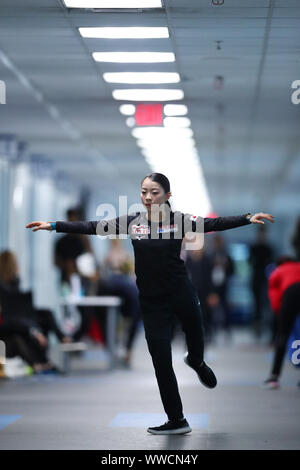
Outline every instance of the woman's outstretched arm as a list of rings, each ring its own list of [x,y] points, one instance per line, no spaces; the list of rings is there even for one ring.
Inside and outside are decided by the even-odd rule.
[[[261,212],[253,215],[248,213],[249,214],[245,214],[238,216],[233,216],[210,218],[204,218],[204,232],[215,231],[221,231],[230,229],[250,224],[252,223],[257,224],[264,224],[263,219],[269,220],[270,222],[274,223],[274,216],[270,214]]]
[[[263,219],[269,220],[270,222],[274,223],[274,217],[273,215],[260,212],[253,215],[249,213],[241,215],[234,216],[230,216],[211,218],[203,218],[200,216],[194,216],[190,214],[184,214],[184,233],[191,232],[195,232],[202,233],[214,231],[221,231],[235,228],[254,223],[255,224],[264,224]]]
[[[75,221],[71,222],[67,221],[45,222],[41,221],[35,221],[26,225],[26,228],[33,228],[33,232],[40,230],[46,230],[50,231],[54,230],[57,232],[69,233],[86,234],[106,236],[111,235],[128,234],[128,222],[137,215],[126,215],[128,214],[121,216],[114,219],[106,220],[103,219],[99,221]]]
[[[33,228],[33,232],[40,230],[46,230],[50,231],[54,230],[57,232],[69,233],[88,234],[96,234],[96,232],[98,221],[79,221],[69,222],[61,221],[51,222],[35,221],[26,225],[26,228]]]

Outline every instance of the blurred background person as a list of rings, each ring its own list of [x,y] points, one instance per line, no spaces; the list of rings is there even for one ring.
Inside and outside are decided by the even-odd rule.
[[[229,339],[231,332],[230,307],[228,301],[228,288],[230,279],[234,272],[234,264],[232,259],[229,255],[227,251],[223,237],[219,234],[214,234],[211,252],[212,268],[211,275],[213,292],[218,296],[218,301],[216,310],[219,312],[219,318],[215,318],[214,323],[216,324],[216,328],[220,325],[225,331],[227,335],[227,339]]]
[[[15,254],[9,250],[5,250],[0,253],[0,285],[3,296],[6,292],[13,299],[15,295],[22,293],[20,287],[19,266]],[[49,309],[36,308],[33,304],[31,291],[29,291],[26,298],[28,305],[25,305],[27,315],[30,320],[38,325],[45,337],[49,335],[50,331],[54,333],[59,341],[64,342],[70,342],[71,338],[63,334],[63,333],[57,324],[55,317]]]
[[[135,339],[137,334],[139,323],[141,319],[140,306],[138,298],[138,291],[135,280],[134,270],[134,266],[132,258],[124,248],[121,238],[110,239],[110,248],[104,262],[104,267],[107,277],[107,282],[113,295],[120,296],[123,301],[120,310],[124,320],[123,342],[124,354],[122,359],[125,365],[130,366],[132,357],[132,351]]]
[[[21,323],[14,322],[14,324],[10,324],[10,322],[3,321],[2,315],[0,312],[0,340],[5,343],[6,358],[9,359],[19,357],[25,361],[35,374],[57,371],[57,368],[48,360],[45,349],[46,343],[47,345],[46,339],[38,329]],[[6,377],[5,372],[5,367],[2,367],[2,377]]]
[[[18,352],[21,357],[37,372],[41,370],[57,370],[55,366],[47,358],[48,337],[50,332],[54,333],[60,342],[70,342],[73,340],[68,336],[64,335],[57,324],[55,318],[50,310],[46,309],[35,308],[32,302],[32,296],[31,291],[24,293],[20,290],[19,266],[15,254],[9,250],[5,250],[0,253],[0,293],[1,327],[0,334],[4,341],[8,343],[8,350],[11,357]]]
[[[97,289],[97,283],[99,276],[92,247],[89,238],[82,234],[65,234],[56,241],[54,247],[54,262],[60,273],[60,287],[62,295],[68,294],[81,295],[94,295]],[[68,307],[64,307],[64,322],[73,327],[72,335],[75,342],[81,340],[88,330],[91,318],[95,307],[77,306],[72,308]],[[76,207],[67,209],[66,216],[68,221],[78,221],[83,219],[83,210],[79,207]]]
[[[299,216],[296,222],[294,232],[292,236],[291,243],[293,247],[297,261],[300,261],[300,216]]]
[[[278,261],[278,266],[270,275],[268,283],[268,292],[272,308],[277,318],[275,340],[275,350],[270,375],[268,379],[264,382],[264,386],[271,389],[279,387],[279,378],[281,373],[283,361],[285,356],[288,340],[296,320],[297,316],[300,312],[300,262],[287,257],[281,257]]]
[[[186,259],[185,261],[188,273],[190,277],[191,281],[195,288],[200,301],[200,304],[203,312],[205,333],[205,339],[207,343],[210,343],[213,339],[215,332],[212,315],[212,310],[219,302],[218,296],[214,290],[212,279],[212,274],[213,264],[211,256],[207,255],[204,248],[200,250],[188,250],[186,254]]]
[[[267,228],[263,225],[259,225],[257,228],[256,237],[256,241],[250,245],[249,252],[249,260],[251,267],[251,276],[250,285],[254,302],[254,308],[252,324],[255,335],[260,336],[262,332],[264,311],[269,306],[267,293],[268,287],[268,282],[266,268],[273,260],[273,249],[267,239]]]
[[[85,253],[93,253],[90,241],[84,234],[65,234],[58,239],[55,243],[54,254],[54,261],[60,272],[61,284],[66,283],[71,286],[72,275],[76,274],[81,282],[79,268],[78,270],[77,260],[79,256]],[[69,208],[66,212],[67,221],[77,221],[82,220],[82,212],[80,208]]]
[[[272,269],[269,274],[268,281],[268,297],[271,305],[272,315],[270,323],[270,330],[271,334],[270,341],[270,346],[274,346],[277,333],[278,326],[278,322],[280,303],[278,299],[280,296],[277,286],[273,282],[273,278],[270,277],[272,273],[277,270],[277,267],[287,262],[292,262],[296,260],[289,255],[280,255],[277,259],[273,264]]]
[[[107,277],[112,277],[115,275],[122,275],[122,264],[127,263],[131,264],[132,260],[130,256],[126,250],[125,250],[121,239],[117,238],[115,239],[110,239],[110,247],[108,253],[105,258],[104,262],[104,266]]]

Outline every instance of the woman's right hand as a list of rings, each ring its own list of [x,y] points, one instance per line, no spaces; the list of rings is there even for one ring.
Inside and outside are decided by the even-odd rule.
[[[48,222],[38,221],[34,221],[36,222],[32,222],[26,225],[26,228],[29,228],[36,227],[36,228],[32,230],[34,232],[40,230],[47,230],[51,231],[52,229],[51,224]]]

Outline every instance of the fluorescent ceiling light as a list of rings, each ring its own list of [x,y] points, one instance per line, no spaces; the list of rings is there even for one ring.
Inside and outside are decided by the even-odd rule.
[[[163,155],[183,155],[187,157],[188,156],[193,156],[197,157],[197,151],[198,150],[191,148],[180,147],[176,148],[169,146],[165,145],[167,146],[162,146],[161,148],[157,147],[158,148],[143,148],[139,150],[145,155],[150,156],[158,154]]]
[[[174,158],[180,158],[184,157],[184,163],[187,164],[189,160],[189,162],[197,162],[199,158],[198,159],[197,151],[188,151],[183,149],[179,149],[176,151],[173,149],[166,149],[168,148],[160,150],[159,149],[151,150],[142,149],[141,152],[145,157],[151,158],[154,157],[159,156],[164,159],[165,162],[166,160],[170,161]]]
[[[147,150],[153,151],[158,149],[159,150],[169,149],[171,148],[175,150],[175,151],[179,148],[180,150],[184,149],[194,151],[196,150],[195,146],[193,141],[187,140],[188,139],[175,140],[175,143],[172,139],[164,140],[158,139],[158,141],[154,143],[153,144],[150,140],[146,140],[142,139],[136,142],[137,146],[143,149],[149,151]]]
[[[118,100],[141,101],[161,101],[176,100],[183,99],[184,95],[183,90],[171,89],[116,89],[118,90],[113,90],[112,94],[114,99]]]
[[[71,8],[107,8],[111,9],[116,8],[139,8],[137,9],[146,8],[162,8],[161,0],[64,0],[66,7]]]
[[[168,104],[164,106],[164,114],[167,116],[171,116],[186,115],[188,111],[188,107],[182,104],[176,105],[178,104]]]
[[[152,140],[153,135],[160,135],[161,140],[163,137],[167,142],[171,138],[175,146],[177,142],[182,142],[187,145],[195,145],[195,141],[192,136],[193,131],[189,128],[173,129],[161,127],[157,127],[156,129],[161,130],[161,129],[169,131],[168,133],[160,133],[152,132],[148,134],[141,133],[138,131],[136,131],[134,137],[138,139],[136,143],[141,145],[144,143],[148,144],[156,145],[156,142]],[[145,128],[138,127],[135,129],[143,130],[147,128]]]
[[[168,27],[80,27],[79,31],[82,37],[87,38],[96,38],[119,39],[135,39],[139,38],[143,39],[162,38],[169,38],[169,32]]]
[[[188,147],[190,148],[195,147],[195,141],[191,135],[181,134],[178,135],[177,129],[176,132],[169,133],[165,135],[166,134],[155,134],[160,136],[159,141],[153,139],[154,133],[149,134],[141,137],[137,139],[136,144],[141,147],[148,148],[154,148],[160,145],[166,145],[174,147],[178,145]],[[136,132],[134,136],[136,138]],[[161,129],[166,129],[165,127]],[[190,130],[187,131],[190,132]]]
[[[124,104],[119,107],[119,109],[120,113],[127,116],[133,116],[131,115],[135,114],[135,109],[136,109],[134,105],[130,104]]]
[[[180,81],[180,77],[178,73],[151,72],[117,72],[115,73],[104,73],[103,76],[104,80],[109,83],[120,83],[137,84],[142,83],[148,84],[171,83],[177,83]]]
[[[136,125],[136,121],[134,117],[130,116],[132,117],[128,117],[126,120],[126,125],[129,127],[134,127]]]
[[[175,151],[172,149],[164,149],[160,151],[161,150],[157,149],[152,151],[146,150],[142,150],[141,153],[146,157],[150,158],[158,156],[160,156],[165,159],[171,160],[175,158],[180,158],[184,157],[185,161],[185,164],[186,162],[187,157],[190,161],[197,161],[198,157],[196,151],[192,152],[193,151],[187,151],[183,149],[181,150]]]
[[[132,130],[132,136],[138,139],[149,138],[167,138],[174,139],[182,137],[192,137],[193,133],[192,129],[188,128],[178,129],[174,130],[161,127],[146,127],[138,128],[138,127]]]
[[[189,118],[185,117],[166,117],[168,118],[164,118],[163,123],[165,127],[172,128],[185,128],[190,126],[191,124],[191,122]]]
[[[95,61],[100,62],[106,62],[129,63],[149,63],[170,62],[175,62],[175,57],[174,53],[164,52],[93,52],[92,55]]]

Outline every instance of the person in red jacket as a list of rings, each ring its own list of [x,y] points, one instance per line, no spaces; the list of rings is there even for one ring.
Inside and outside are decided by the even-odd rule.
[[[278,266],[271,274],[268,281],[268,292],[271,306],[277,318],[277,331],[275,341],[275,352],[270,377],[263,383],[266,388],[274,389],[279,387],[279,379],[286,350],[287,342],[293,328],[297,316],[300,312],[300,262],[289,257],[282,257],[277,262]]]

